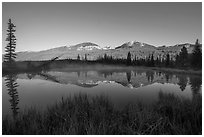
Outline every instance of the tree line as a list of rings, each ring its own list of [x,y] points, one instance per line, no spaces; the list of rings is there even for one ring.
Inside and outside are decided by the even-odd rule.
[[[201,69],[202,67],[202,56],[201,45],[197,39],[192,53],[188,53],[187,49],[184,45],[181,49],[179,54],[177,54],[175,58],[170,58],[170,54],[168,52],[165,56],[165,58],[161,58],[157,57],[155,60],[153,52],[152,54],[151,54],[146,58],[138,58],[137,55],[131,55],[131,53],[129,51],[126,58],[125,59],[121,59],[113,58],[113,56],[111,55],[104,54],[104,56],[102,57],[98,57],[97,62],[109,64],[125,64],[129,66],[129,65],[138,66],[157,67],[161,67],[180,68],[188,68]]]

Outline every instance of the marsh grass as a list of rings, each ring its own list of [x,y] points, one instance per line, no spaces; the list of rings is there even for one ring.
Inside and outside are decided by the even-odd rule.
[[[130,104],[121,110],[116,109],[107,97],[103,96],[90,97],[86,95],[80,94],[74,97],[62,98],[61,101],[52,106],[48,107],[46,111],[42,112],[38,112],[37,109],[32,108],[22,113],[21,112],[15,120],[10,117],[4,117],[3,120],[2,130],[3,134],[25,134],[29,135],[36,134],[83,134],[93,135],[101,134],[99,135],[122,134],[169,134],[202,134],[202,99],[200,95],[194,97],[192,101],[190,100],[181,99],[171,94],[164,94],[160,91],[159,97],[159,101],[151,106],[145,106],[140,103],[136,104]]]

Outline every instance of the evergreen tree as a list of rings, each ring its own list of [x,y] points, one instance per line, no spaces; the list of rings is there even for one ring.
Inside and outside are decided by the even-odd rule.
[[[77,60],[80,60],[80,57],[78,53]]]
[[[151,66],[154,67],[155,65],[154,61],[154,57],[152,53],[151,58]]]
[[[187,49],[184,45],[183,48],[182,48],[180,53],[179,54],[179,59],[181,67],[186,67],[188,62],[188,54]]]
[[[112,54],[110,57],[110,60],[113,60]]]
[[[151,66],[151,56],[150,54],[146,61],[147,66]]]
[[[166,56],[166,60],[165,65],[167,68],[170,64],[170,57],[169,52]]]
[[[179,55],[177,53],[175,62],[176,66],[179,66],[179,61],[180,63],[179,59]]]
[[[157,55],[156,62],[157,67],[160,63],[159,57]]]
[[[200,45],[197,38],[194,49],[192,54],[191,65],[196,68],[202,68],[202,52],[200,48]]]
[[[7,33],[8,31],[6,41],[8,41],[8,43],[6,47],[5,48],[6,55],[5,53],[4,57],[4,61],[7,62],[11,63],[15,61],[16,55],[15,51],[16,45],[16,38],[14,34],[15,30],[16,32],[15,27],[16,27],[11,21],[11,19],[9,19]]]
[[[134,65],[138,65],[137,60],[137,56],[135,55],[134,61]]]
[[[132,53],[128,52],[127,59],[127,65],[131,65],[131,54]]]
[[[105,62],[107,59],[107,54],[105,53],[104,58]]]
[[[87,61],[87,54],[85,54],[85,61]]]
[[[10,74],[6,76],[5,80],[5,84],[7,87],[8,93],[10,97],[9,101],[10,103],[10,104],[13,114],[14,119],[15,119],[18,113],[19,106],[18,108],[18,106],[19,100],[17,88],[19,86],[17,82],[16,83],[17,76],[14,74]]]

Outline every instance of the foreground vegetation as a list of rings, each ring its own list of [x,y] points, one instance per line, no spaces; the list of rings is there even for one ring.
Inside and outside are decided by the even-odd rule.
[[[3,120],[2,130],[3,134],[90,134],[137,134],[202,134],[202,99],[200,95],[194,96],[192,101],[185,99],[184,100],[171,94],[164,94],[160,91],[159,97],[159,101],[151,106],[146,106],[139,103],[137,104],[132,104],[128,105],[121,110],[116,109],[113,104],[109,101],[107,97],[103,96],[97,97],[92,97],[85,95],[79,95],[71,98],[63,99],[59,102],[54,105],[49,107],[45,112],[39,112],[33,108],[21,113],[16,117],[14,119],[10,117],[4,117]]]

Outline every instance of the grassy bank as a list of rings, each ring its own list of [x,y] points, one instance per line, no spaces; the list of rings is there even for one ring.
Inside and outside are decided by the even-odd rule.
[[[35,109],[30,109],[18,115],[15,120],[9,117],[4,117],[3,119],[2,130],[3,134],[90,134],[88,135],[95,134],[141,134],[202,134],[202,99],[200,95],[194,97],[192,101],[188,100],[182,100],[178,97],[171,94],[167,94],[159,93],[159,101],[155,103],[152,107],[141,105],[143,104],[131,104],[127,106],[122,110],[117,110],[111,102],[107,98],[103,96],[90,98],[86,95],[78,95],[73,98],[69,97],[60,101],[53,106],[50,106],[47,110],[43,112],[39,112]]]

